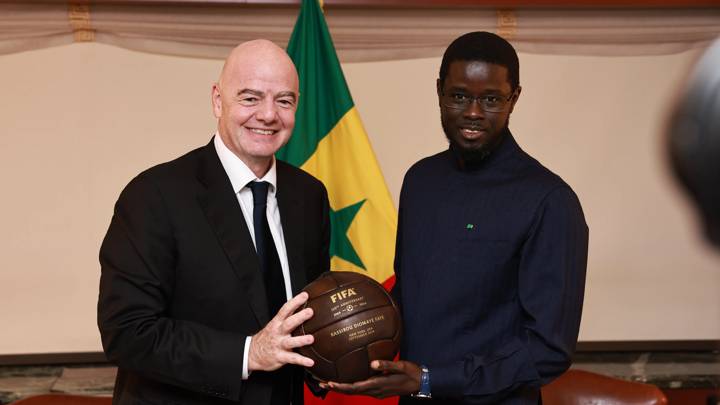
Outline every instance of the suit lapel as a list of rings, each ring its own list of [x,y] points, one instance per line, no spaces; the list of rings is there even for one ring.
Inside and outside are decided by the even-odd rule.
[[[302,201],[297,197],[302,195],[302,190],[295,190],[296,185],[292,180],[292,174],[289,167],[285,163],[277,160],[277,174],[278,190],[276,196],[280,213],[282,228],[288,257],[290,278],[293,295],[297,295],[307,282],[303,257],[303,237],[304,221]]]
[[[199,193],[198,200],[205,214],[228,258],[236,275],[247,289],[246,293],[253,311],[260,326],[264,326],[269,320],[267,301],[263,279],[260,275],[259,262],[247,225],[229,179],[216,153],[212,140],[202,151],[198,173],[198,180],[206,187],[204,192]]]

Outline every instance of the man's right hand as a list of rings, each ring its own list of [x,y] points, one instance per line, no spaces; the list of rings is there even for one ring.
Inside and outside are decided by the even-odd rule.
[[[252,337],[248,355],[248,371],[252,372],[257,370],[268,371],[273,371],[286,364],[293,364],[311,368],[314,363],[312,359],[302,356],[292,350],[296,348],[312,344],[315,338],[311,335],[304,335],[295,337],[291,335],[292,331],[313,316],[312,308],[306,308],[294,314],[307,300],[308,296],[307,292],[302,292],[283,305],[273,319],[260,331]]]

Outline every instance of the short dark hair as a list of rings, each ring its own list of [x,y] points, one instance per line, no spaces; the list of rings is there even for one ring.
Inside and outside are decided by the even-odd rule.
[[[444,53],[440,68],[439,76],[440,84],[443,86],[450,64],[455,61],[480,61],[506,67],[508,72],[508,78],[513,92],[519,85],[519,63],[517,53],[511,44],[500,36],[489,32],[478,31],[464,34],[453,41],[448,47]]]

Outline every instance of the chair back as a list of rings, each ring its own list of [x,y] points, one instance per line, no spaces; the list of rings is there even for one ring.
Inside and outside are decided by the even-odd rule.
[[[660,389],[653,385],[628,381],[591,372],[571,369],[549,384],[542,388],[543,405],[667,405],[667,398]]]

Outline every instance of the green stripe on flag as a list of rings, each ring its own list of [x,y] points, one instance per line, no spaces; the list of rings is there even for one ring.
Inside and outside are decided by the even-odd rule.
[[[300,95],[295,127],[290,141],[276,153],[277,158],[299,167],[315,152],[318,144],[331,130],[336,124],[354,105],[337,57],[323,14],[316,0],[303,0],[299,16],[288,45],[287,51],[297,67],[300,80]]]

